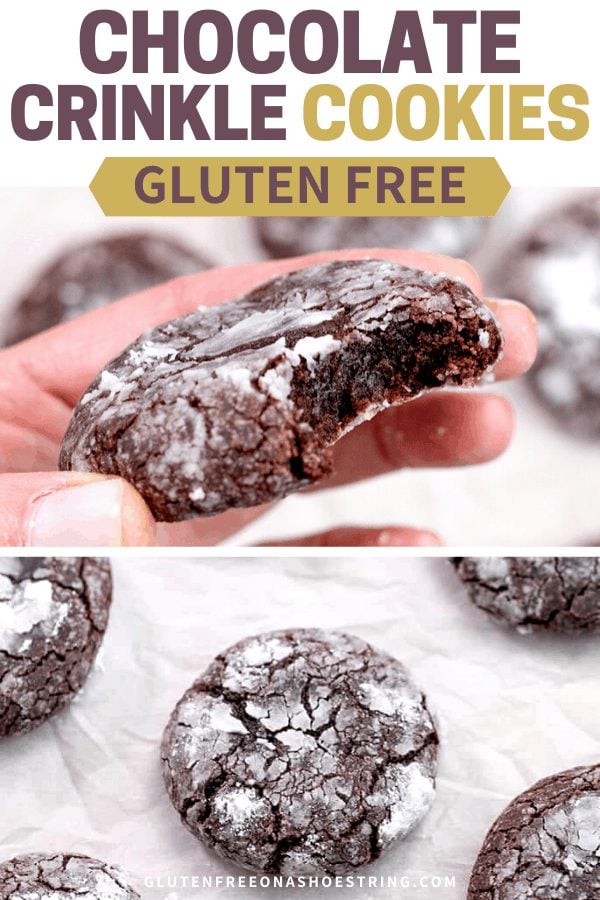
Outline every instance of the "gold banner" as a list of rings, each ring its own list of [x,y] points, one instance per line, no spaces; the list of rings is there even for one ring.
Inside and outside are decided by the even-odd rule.
[[[510,190],[510,184],[496,160],[491,157],[463,158],[305,158],[291,157],[264,159],[248,157],[218,158],[186,157],[179,158],[107,157],[89,187],[106,216],[247,216],[251,215],[338,216],[494,216]]]

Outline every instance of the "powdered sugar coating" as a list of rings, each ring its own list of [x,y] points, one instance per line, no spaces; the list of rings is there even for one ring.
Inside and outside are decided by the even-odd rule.
[[[40,724],[63,707],[81,688],[91,668],[107,624],[111,595],[110,569],[106,560],[70,558],[17,558],[0,560],[0,736],[25,732]]]
[[[64,440],[60,460],[61,468],[119,474],[137,486],[158,519],[177,520],[270,501],[317,481],[332,470],[332,444],[369,412],[411,399],[426,390],[451,384],[472,385],[498,360],[503,344],[496,321],[465,284],[446,275],[420,272],[386,261],[361,260],[326,264],[276,278],[235,301],[197,311],[145,334],[102,372],[79,403]]]
[[[221,654],[180,700],[164,733],[162,753],[167,790],[186,827],[220,854],[251,870],[297,874],[341,873],[376,860],[392,842],[408,833],[425,815],[433,801],[438,737],[424,698],[399,662],[353,636],[320,630],[302,629],[265,634],[242,641]]]
[[[573,769],[542,780],[511,802],[490,829],[474,867],[468,891],[468,900],[590,900],[600,893],[600,765]]]
[[[453,560],[459,575],[467,586],[471,600],[479,607],[496,618],[522,631],[543,630],[570,632],[582,631],[591,632],[600,630],[600,560],[592,557],[464,557]]]
[[[77,854],[43,854],[39,853],[19,856],[0,864],[0,900],[69,900],[73,898],[80,900],[139,900],[139,894],[129,885],[120,869],[93,858]]]
[[[600,191],[595,190],[579,201],[547,213],[543,222],[536,227],[512,256],[505,275],[507,295],[521,299],[532,307],[538,319],[539,329],[539,352],[529,377],[543,401],[571,430],[592,437],[600,437]]]

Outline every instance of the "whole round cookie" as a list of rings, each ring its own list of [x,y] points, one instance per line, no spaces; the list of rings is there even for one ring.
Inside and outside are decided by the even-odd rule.
[[[126,296],[180,276],[204,270],[211,266],[202,255],[175,239],[150,232],[142,232],[92,240],[69,249],[43,270],[32,287],[17,301],[8,321],[4,344],[10,345],[66,321]]]
[[[270,257],[278,258],[308,254],[324,250],[340,250],[361,247],[373,247],[413,249],[458,257],[465,257],[471,254],[479,242],[484,226],[484,220],[480,218],[456,217],[281,217],[258,217],[254,219],[258,240]]]
[[[123,872],[118,868],[88,856],[74,853],[35,853],[15,857],[0,864],[0,900],[66,900],[71,897],[81,900],[139,900],[140,896],[127,882]]]
[[[600,895],[600,765],[572,769],[543,779],[513,800],[495,822],[487,835],[472,872],[467,900],[584,900],[592,900]]]
[[[600,630],[600,559],[591,557],[457,557],[453,562],[462,581],[466,584],[470,597],[474,604],[499,620],[505,622],[521,631],[543,630],[565,632],[592,632]]]
[[[162,750],[166,786],[171,799],[188,830],[222,856],[252,870],[288,874],[339,874],[374,861],[393,841],[406,835],[425,815],[433,801],[438,743],[436,730],[424,698],[401,663],[354,636],[321,630],[302,629],[274,632],[246,639],[220,654],[177,704],[164,734]]]
[[[493,315],[463,281],[446,275],[420,271],[383,260],[362,259],[316,265],[269,280],[236,300],[200,309],[146,332],[101,372],[78,403],[64,437],[59,460],[60,469],[118,474],[137,487],[157,520],[178,521],[273,501],[316,482],[333,471],[333,444],[347,432],[390,405],[406,402],[426,391],[453,385],[472,386],[492,368],[502,353],[503,337]]]
[[[30,731],[64,707],[81,689],[91,669],[107,625],[112,592],[110,566],[107,560],[91,558],[0,558],[0,737]]]
[[[536,361],[528,377],[542,401],[569,430],[590,437],[600,438],[600,191],[595,191],[576,202],[548,213],[511,255],[510,264],[506,266],[507,294],[527,303],[537,315],[539,328],[539,349]]]

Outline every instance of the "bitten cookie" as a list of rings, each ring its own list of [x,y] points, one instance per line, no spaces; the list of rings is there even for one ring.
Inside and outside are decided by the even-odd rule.
[[[511,802],[490,829],[473,869],[468,891],[468,900],[590,900],[600,895],[600,765],[577,768],[543,779]]]
[[[542,401],[568,430],[590,437],[600,437],[600,191],[594,191],[580,201],[548,213],[544,219],[511,255],[510,265],[506,267],[506,287],[508,294],[527,303],[537,315],[539,329],[539,350],[535,364],[528,376]]]
[[[109,562],[101,559],[67,557],[63,558],[0,558],[0,737],[30,731],[62,709],[81,689],[90,671],[107,625],[112,592]]]
[[[476,247],[484,228],[484,220],[480,218],[457,217],[259,217],[254,219],[258,239],[267,253],[274,258],[296,256],[326,250],[340,250],[359,247],[405,248],[459,257],[468,256]]]
[[[541,630],[567,632],[583,631],[592,632],[600,630],[600,560],[592,557],[573,558],[569,557],[463,557],[452,560],[459,575],[466,585],[471,599],[475,605],[492,615],[495,619],[505,622],[521,631]]]
[[[135,233],[86,242],[70,249],[41,272],[35,284],[17,302],[8,324],[4,344],[12,344],[113,301],[177,277],[207,269],[211,266],[199,253],[173,239],[151,233]]]
[[[19,856],[0,864],[0,900],[66,900],[71,897],[75,900],[139,900],[140,896],[126,881],[120,869],[96,859],[84,855],[72,853],[36,853]]]
[[[354,636],[319,630],[303,629],[275,632],[243,640],[220,655],[180,700],[165,731],[162,750],[167,790],[187,829],[222,856],[252,870],[293,875],[342,873],[376,860],[395,839],[402,838],[423,818],[433,801],[438,737],[424,698],[401,663]]]
[[[413,398],[426,390],[447,385],[473,385],[500,357],[503,338],[492,314],[463,282],[442,274],[425,273],[385,261],[365,260],[325,264],[275,278],[235,301],[197,311],[146,333],[103,371],[80,400],[62,443],[60,468],[122,475],[140,491],[158,520],[175,521],[266,503],[317,481],[332,471],[332,446],[344,433],[384,408]]]

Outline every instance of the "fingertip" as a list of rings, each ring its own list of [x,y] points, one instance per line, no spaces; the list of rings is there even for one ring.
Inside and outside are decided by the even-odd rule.
[[[494,371],[497,378],[516,378],[526,373],[534,363],[537,354],[538,344],[538,336],[537,321],[532,311],[524,304],[518,301],[507,299],[492,299],[485,302],[495,315],[499,322],[505,337],[505,351],[503,359],[499,361]]]
[[[478,464],[492,461],[505,452],[511,442],[514,430],[515,418],[514,410],[510,401],[504,396],[497,394],[487,394],[480,395],[477,410],[472,422],[473,438],[463,460],[464,464]]]
[[[436,532],[429,530],[410,529],[404,528],[389,527],[381,530],[377,536],[376,542],[377,546],[384,547],[400,547],[404,546],[421,547],[442,547],[444,543],[442,539]]]

